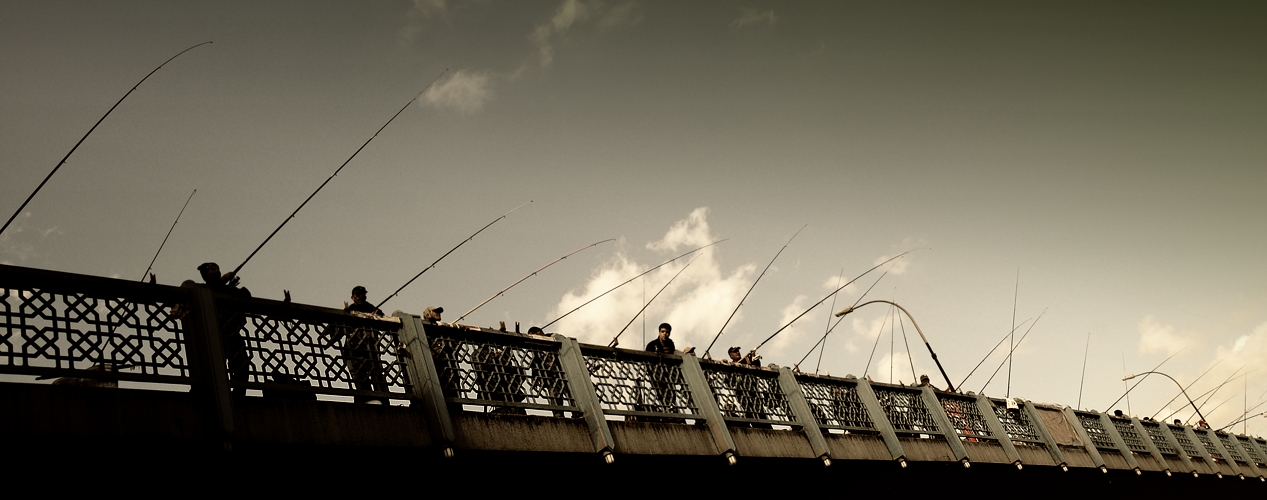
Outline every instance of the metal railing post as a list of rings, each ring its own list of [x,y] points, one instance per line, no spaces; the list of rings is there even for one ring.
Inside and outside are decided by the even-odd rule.
[[[1131,417],[1131,422],[1132,426],[1140,436],[1149,452],[1159,463],[1165,471],[1170,471],[1170,467],[1168,462],[1154,443],[1150,434],[1139,419],[1135,417]]]
[[[976,402],[990,431],[997,439],[998,444],[1003,448],[1008,459],[1019,468],[1022,462],[1019,453],[1012,442],[1011,438],[1006,431],[994,410],[993,402],[983,394],[976,395]]]
[[[1219,473],[1220,469],[1217,463],[1213,461],[1210,450],[1208,450],[1197,436],[1193,428],[1186,425],[1181,426],[1185,435],[1193,445],[1201,454],[1200,459],[1214,472]]]
[[[1114,443],[1115,447],[1119,450],[1130,467],[1138,474],[1140,473],[1140,466],[1138,462],[1134,457],[1134,453],[1125,442],[1118,431],[1115,424],[1107,413],[1101,413],[1099,416],[1101,424],[1104,428],[1106,433]]]
[[[1211,430],[1206,429],[1201,430],[1206,435],[1222,457],[1225,462],[1230,466],[1234,474],[1243,475],[1243,471],[1232,457],[1232,456],[1224,446],[1218,436]]]
[[[216,306],[211,290],[189,281],[181,286],[189,292],[191,312],[183,324],[187,327],[186,342],[190,358],[191,392],[198,395],[219,434],[215,439],[221,443],[226,451],[230,451],[235,430],[234,414],[225,359],[221,343]]]
[[[1237,447],[1240,455],[1245,458],[1245,467],[1240,468],[1248,476],[1259,477],[1263,477],[1263,471],[1257,465],[1251,455],[1246,448],[1246,445],[1238,440],[1235,434],[1229,433],[1228,440],[1232,445]],[[1248,467],[1248,471],[1244,470]]]
[[[937,424],[956,459],[968,467],[970,463],[970,458],[956,429],[951,422],[935,392],[930,385],[920,387],[925,404],[929,409],[931,415]]]
[[[1102,456],[1100,455],[1096,446],[1083,426],[1080,419],[1071,407],[1064,407],[1063,412],[1068,422],[1083,443],[1084,447],[1090,456],[1094,466],[1100,468],[1103,472],[1107,472],[1106,464]]]
[[[1170,426],[1165,423],[1158,421],[1160,431],[1171,447],[1176,450],[1177,455],[1187,472],[1194,473],[1198,472],[1195,466],[1189,458],[1186,451],[1181,445],[1178,440],[1171,431]]]
[[[612,453],[617,449],[601,406],[601,402],[596,392],[579,345],[576,340],[556,333],[553,338],[561,343],[559,358],[561,367],[566,377],[576,405],[580,409],[588,427],[595,451],[601,454],[609,464],[614,460]]]
[[[1041,438],[1044,442],[1055,463],[1063,468],[1067,470],[1068,462],[1059,446],[1050,433],[1042,419],[1036,407],[1028,400],[1022,400],[1022,409],[1028,413],[1030,417],[1030,421]]]
[[[898,461],[902,468],[906,467],[904,451],[894,429],[869,382],[865,378],[856,380],[855,388],[864,406],[876,428],[880,433],[892,459]]]
[[[829,449],[821,428],[810,407],[792,370],[788,367],[779,367],[779,385],[788,401],[790,408],[797,421],[801,422],[803,430],[815,455],[823,461],[826,466],[831,466],[831,458]]]
[[[425,327],[420,317],[397,310],[392,315],[401,319],[400,339],[409,355],[406,361],[406,367],[412,384],[413,398],[418,401],[427,422],[432,439],[441,446],[446,457],[453,456],[453,444],[456,440],[456,430],[445,399],[442,383],[435,365],[430,342],[425,333]]]
[[[698,360],[694,355],[683,354],[681,366],[682,374],[709,429],[718,453],[726,458],[731,464],[735,464],[735,457],[738,452],[737,448],[724,419],[717,401]]]

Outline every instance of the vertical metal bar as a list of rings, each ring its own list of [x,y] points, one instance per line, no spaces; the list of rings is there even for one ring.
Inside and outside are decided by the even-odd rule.
[[[1248,476],[1257,477],[1263,477],[1264,471],[1258,467],[1251,455],[1249,454],[1245,444],[1238,439],[1235,434],[1229,433],[1229,442],[1238,447],[1239,454],[1245,458],[1245,467],[1242,467],[1242,471]]]
[[[1094,466],[1100,468],[1102,471],[1107,472],[1107,468],[1105,463],[1096,446],[1083,426],[1079,418],[1072,408],[1066,407],[1062,409],[1067,421],[1072,427],[1078,435],[1079,439],[1083,442],[1084,447],[1090,456]]]
[[[1225,461],[1230,467],[1234,474],[1242,475],[1243,471],[1232,457],[1232,456],[1224,446],[1218,436],[1208,429],[1202,429],[1202,432],[1205,432],[1210,441],[1218,451]]]
[[[937,422],[943,436],[957,459],[967,468],[970,464],[969,456],[963,443],[931,386],[923,386],[921,391],[925,404],[929,409],[931,415]]]
[[[1104,428],[1106,433],[1114,443],[1128,464],[1138,475],[1140,472],[1140,467],[1138,461],[1136,460],[1132,451],[1121,436],[1109,415],[1102,412],[1099,416],[1101,424]]]
[[[1131,423],[1137,434],[1139,434],[1149,452],[1159,463],[1163,470],[1168,471],[1170,470],[1169,464],[1154,443],[1152,439],[1151,435],[1139,420],[1140,419],[1131,416]]]
[[[1189,458],[1186,452],[1171,431],[1169,426],[1163,422],[1158,422],[1160,431],[1171,447],[1177,451],[1177,455],[1188,472],[1194,473],[1198,472],[1195,466]]]
[[[589,430],[595,451],[602,454],[609,464],[615,459],[612,454],[616,448],[615,443],[601,407],[601,403],[596,392],[579,346],[576,340],[556,333],[554,337],[560,344],[559,360],[576,405],[581,410]]]
[[[998,444],[1004,449],[1006,455],[1011,462],[1019,467],[1021,463],[1021,459],[1017,450],[1006,430],[994,411],[993,403],[983,394],[976,395],[976,402],[990,431],[997,439]]]
[[[779,384],[788,402],[790,408],[797,421],[803,423],[803,430],[813,451],[818,458],[822,459],[825,465],[830,466],[830,451],[821,429],[790,367],[779,367]]]
[[[1211,471],[1221,474],[1221,469],[1217,462],[1214,461],[1211,455],[1211,451],[1206,448],[1202,442],[1196,435],[1195,431],[1192,427],[1184,425],[1183,430],[1185,434],[1193,445],[1201,454],[1202,461],[1208,466]]]
[[[857,379],[855,387],[858,395],[876,428],[880,433],[893,459],[899,462],[904,469],[906,467],[904,451],[892,425],[878,400],[869,382],[864,378]]]
[[[425,333],[425,326],[420,317],[400,311],[394,311],[393,316],[401,319],[400,339],[409,355],[406,361],[406,366],[412,384],[413,398],[419,403],[427,421],[432,439],[438,444],[446,456],[453,455],[453,445],[456,440],[456,430],[445,399],[442,382],[438,374],[429,341]]]
[[[231,449],[235,426],[226,362],[221,343],[215,301],[210,290],[187,280],[181,287],[189,291],[191,313],[183,323],[187,327],[186,342],[190,348],[192,388],[193,392],[202,394],[201,398],[219,434],[215,439],[221,443],[227,452]]]
[[[733,438],[730,434],[717,401],[698,360],[694,355],[682,355],[681,369],[684,379],[689,386],[695,402],[710,430],[718,454],[725,457],[733,464],[738,451]]]
[[[1027,412],[1030,417],[1030,421],[1034,426],[1039,435],[1044,442],[1055,463],[1063,468],[1067,468],[1068,462],[1059,446],[1050,433],[1042,419],[1036,407],[1028,400],[1022,400],[1022,410]]]

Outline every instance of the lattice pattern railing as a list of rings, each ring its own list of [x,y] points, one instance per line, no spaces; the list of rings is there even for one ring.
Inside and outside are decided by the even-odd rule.
[[[559,346],[556,342],[536,341],[512,335],[503,335],[444,328],[429,329],[427,333],[444,394],[450,402],[503,408],[574,409],[575,402],[558,358]]]
[[[693,400],[691,392],[682,374],[680,357],[672,356],[658,356],[629,351],[585,348],[583,352],[588,372],[605,414],[617,415],[675,416],[700,414]]]
[[[798,383],[819,425],[823,427],[851,430],[875,430],[875,426],[857,392],[856,383],[832,379],[799,377]]]
[[[1076,413],[1079,421],[1093,443],[1097,448],[1102,449],[1117,450],[1117,447],[1102,424],[1100,417],[1096,415],[1080,413]]]
[[[1216,459],[1223,460],[1224,458],[1222,454],[1214,444],[1212,440],[1207,433],[1207,432],[1202,429],[1194,429],[1194,433],[1206,450],[1208,450],[1211,456]]]
[[[754,368],[716,363],[702,362],[702,367],[711,390],[725,419],[740,421],[791,422],[796,421],[788,402],[778,382],[777,372]]]
[[[1013,442],[1036,446],[1046,446],[1030,418],[1029,413],[1022,408],[1008,409],[1006,401],[1000,400],[990,400],[992,408],[1008,436]]]
[[[977,402],[976,398],[959,396],[941,392],[937,397],[956,433],[964,440],[972,440],[985,438],[992,439],[998,438],[992,434]]]
[[[0,372],[33,375],[83,377],[110,371],[112,379],[170,383],[188,383],[189,370],[184,325],[171,314],[171,306],[188,302],[187,293],[178,288],[99,278],[49,280],[38,287],[28,281],[28,270],[5,267],[4,277],[0,279]]]
[[[1114,418],[1110,419],[1118,433],[1129,450],[1134,453],[1149,453],[1149,449],[1145,443],[1143,438],[1137,431],[1133,425],[1132,421]]]
[[[1257,464],[1267,464],[1257,450],[1252,444],[1250,438],[1243,436],[1238,436],[1237,440],[1241,443],[1242,447],[1253,461]]]
[[[1175,449],[1166,438],[1160,424],[1156,422],[1146,421],[1142,421],[1141,423],[1156,448],[1163,454],[1174,455],[1178,455],[1178,450]]]
[[[1187,435],[1184,427],[1166,424],[1185,454],[1191,457],[1205,457],[1204,453],[1200,451]]]
[[[941,434],[939,427],[923,399],[922,391],[872,385],[873,389],[886,416],[896,432],[920,434]]]
[[[1246,462],[1245,458],[1240,451],[1240,448],[1231,441],[1232,437],[1226,434],[1216,433],[1216,435],[1224,446],[1228,454],[1232,460],[1240,462]]]

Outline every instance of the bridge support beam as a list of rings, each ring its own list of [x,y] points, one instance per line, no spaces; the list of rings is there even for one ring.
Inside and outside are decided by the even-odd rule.
[[[1022,410],[1028,413],[1029,419],[1043,441],[1055,463],[1063,468],[1067,468],[1068,462],[1060,448],[1041,418],[1040,414],[1030,401],[1026,400],[1021,400]]]
[[[1196,473],[1199,471],[1190,459],[1177,439],[1173,434],[1169,426],[1164,422],[1158,422],[1161,433],[1171,447],[1177,451],[1177,455],[1182,464],[1187,470],[1183,472]]]
[[[559,357],[560,363],[577,407],[580,408],[586,422],[595,451],[600,454],[610,463],[614,460],[613,454],[616,450],[615,443],[601,407],[601,403],[596,393],[578,343],[575,339],[554,333],[554,338],[561,343]]]
[[[1133,452],[1125,442],[1118,431],[1115,424],[1107,413],[1101,413],[1099,416],[1101,424],[1104,428],[1107,434],[1112,440],[1115,446],[1121,453],[1123,457],[1130,467],[1137,471],[1141,470],[1138,462],[1135,458]]]
[[[904,451],[894,429],[891,424],[868,380],[862,378],[857,380],[856,389],[858,395],[876,428],[880,433],[892,459],[899,462],[904,469],[906,465]]]
[[[1131,417],[1132,426],[1141,437],[1145,446],[1149,452],[1159,463],[1166,472],[1170,470],[1165,458],[1156,446],[1147,430],[1139,420],[1139,418]]]
[[[1245,473],[1232,457],[1228,450],[1223,445],[1220,439],[1212,430],[1202,429],[1205,434],[1213,445],[1215,449],[1209,451],[1215,451],[1219,453],[1235,474],[1241,475]],[[1195,442],[1201,444],[1200,439]],[[1195,431],[1188,428],[1195,433]]]
[[[797,421],[801,423],[804,432],[815,455],[823,461],[825,465],[830,465],[830,451],[821,429],[790,367],[779,367],[779,384]]]
[[[1090,456],[1094,466],[1099,468],[1103,471],[1107,471],[1106,463],[1100,454],[1096,446],[1089,436],[1082,424],[1079,418],[1072,408],[1066,407],[1062,410],[1068,422],[1083,443],[1084,447]]]
[[[458,436],[444,396],[443,387],[431,350],[431,345],[425,333],[425,325],[418,316],[396,310],[393,315],[401,319],[400,339],[409,355],[405,362],[412,385],[413,398],[420,403],[433,441],[439,445],[445,456],[451,456],[453,452],[453,444]]]
[[[966,467],[970,465],[970,458],[954,426],[945,412],[945,409],[931,386],[926,385],[921,388],[924,401],[934,419],[937,423],[952,452],[959,461]]]
[[[995,412],[992,401],[983,394],[978,394],[976,397],[977,404],[990,431],[997,439],[998,444],[1002,447],[1010,462],[1019,466],[1022,462],[1019,453]]]
[[[211,425],[220,433],[215,438],[226,451],[230,451],[235,431],[234,413],[225,358],[222,346],[215,303],[211,290],[188,281],[181,286],[190,292],[191,315],[182,323],[187,327],[186,342],[189,353],[192,392],[197,393],[205,415],[211,415]]]
[[[694,401],[704,418],[705,422],[709,429],[718,454],[727,458],[733,465],[737,452],[736,445],[730,433],[712,390],[699,363],[698,359],[693,355],[683,354],[681,366],[683,377],[690,389]]]

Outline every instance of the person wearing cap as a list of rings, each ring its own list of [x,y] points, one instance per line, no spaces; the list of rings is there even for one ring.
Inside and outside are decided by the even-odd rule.
[[[441,324],[441,315],[444,311],[443,307],[436,307],[427,307],[423,313],[423,321],[430,324]]]
[[[251,357],[242,333],[246,325],[246,318],[243,312],[223,302],[216,305],[216,313],[222,351],[227,362],[229,378],[238,382],[247,382],[251,365]],[[217,263],[207,262],[196,267],[204,282],[202,286],[217,293],[245,298],[251,298],[251,292],[245,287],[239,287],[240,279],[231,272],[222,274]],[[233,389],[233,395],[245,396],[245,388],[239,387]],[[195,284],[192,280],[187,280],[182,286]]]
[[[744,357],[741,356],[741,347],[736,346],[728,348],[728,355],[732,363],[739,365],[757,367],[761,366],[760,360],[755,358],[755,351]]]
[[[332,342],[336,342],[342,337],[346,337],[341,352],[350,377],[351,384],[357,390],[386,392],[387,388],[378,347],[378,338],[374,329],[341,327],[334,329]],[[383,313],[367,300],[367,290],[362,286],[355,286],[351,293],[352,304],[345,303],[344,311],[379,316]],[[356,395],[354,399],[356,403],[377,404],[386,404],[381,398]]]

